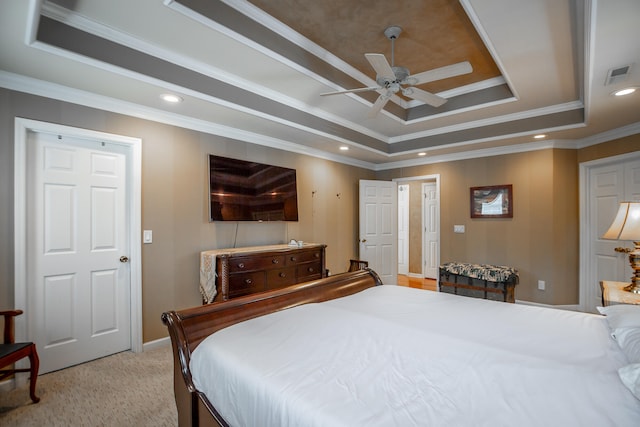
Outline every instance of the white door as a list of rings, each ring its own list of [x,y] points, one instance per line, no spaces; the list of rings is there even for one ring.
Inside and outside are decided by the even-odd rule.
[[[439,255],[439,225],[439,212],[437,196],[437,188],[436,183],[424,183],[422,187],[423,193],[423,206],[422,210],[424,215],[423,222],[424,229],[423,242],[423,276],[427,278],[438,279]]]
[[[401,185],[398,185],[398,274],[408,275],[409,271],[409,196],[410,194],[409,185],[405,184]]]
[[[625,161],[593,167],[589,171],[589,221],[590,233],[593,238],[590,275],[593,279],[588,281],[585,294],[587,311],[595,311],[595,307],[602,304],[601,299],[600,281],[604,280],[625,282],[630,281],[631,271],[627,255],[613,250],[617,247],[633,247],[632,242],[606,240],[601,238],[611,224],[617,212],[619,203],[626,200],[640,200],[640,160]]]
[[[398,207],[397,186],[396,182],[386,181],[360,180],[359,185],[359,229],[360,233],[359,252],[359,258],[368,261],[369,265],[380,277],[384,284],[397,284],[397,242],[397,221]]]
[[[129,248],[126,197],[126,158],[120,147],[94,141],[80,140],[41,133],[31,133],[27,151],[27,269],[28,320],[30,335],[37,346],[40,358],[40,373],[45,373],[125,350],[131,348],[130,293],[130,269],[127,260]]]

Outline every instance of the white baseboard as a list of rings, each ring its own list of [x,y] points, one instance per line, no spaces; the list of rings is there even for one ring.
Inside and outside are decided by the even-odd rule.
[[[515,303],[518,304],[534,306],[549,308],[555,309],[559,309],[573,311],[582,311],[580,305],[576,304],[570,305],[552,305],[533,302],[521,300],[516,300]]]
[[[143,344],[143,351],[148,351],[163,347],[170,346],[171,344],[170,337],[166,337],[160,339],[144,343]]]

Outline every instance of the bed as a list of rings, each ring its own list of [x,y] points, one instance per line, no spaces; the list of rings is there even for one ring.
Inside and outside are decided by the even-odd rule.
[[[170,332],[174,357],[174,387],[180,426],[439,426],[576,425],[640,426],[640,402],[623,382],[618,371],[632,365],[629,356],[612,337],[610,317],[463,297],[449,294],[382,284],[375,272],[365,269],[224,302],[164,313],[162,317]]]

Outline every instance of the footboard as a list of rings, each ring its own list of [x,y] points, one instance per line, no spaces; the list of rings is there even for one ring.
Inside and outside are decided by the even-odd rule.
[[[214,332],[242,321],[307,303],[327,301],[356,293],[367,288],[383,284],[377,274],[371,270],[361,270],[328,277],[275,290],[246,296],[219,303],[210,304],[182,310],[162,313],[162,320],[168,328],[172,344],[174,361],[174,390],[180,426],[228,426],[215,409],[215,402],[211,402],[197,390],[193,383],[189,366],[191,354],[201,341]]]

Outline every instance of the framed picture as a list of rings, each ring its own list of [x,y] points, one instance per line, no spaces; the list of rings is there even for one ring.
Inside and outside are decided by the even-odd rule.
[[[513,201],[512,184],[504,185],[477,187],[470,187],[470,210],[471,218],[513,218]]]

